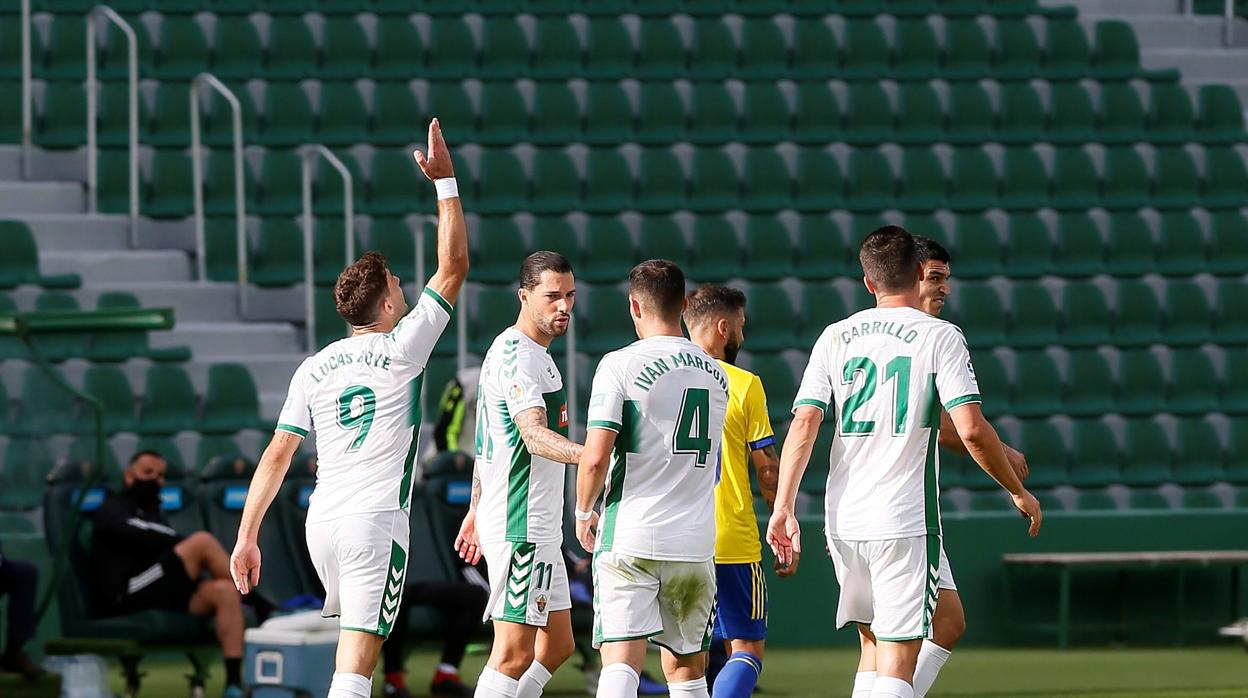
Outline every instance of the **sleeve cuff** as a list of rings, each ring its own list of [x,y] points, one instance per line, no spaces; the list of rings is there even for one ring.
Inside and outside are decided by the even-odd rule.
[[[793,406],[792,411],[796,411],[798,407],[807,406],[811,406],[816,407],[826,414],[828,407],[826,402],[814,399],[798,399]]]
[[[294,434],[301,437],[306,437],[308,433],[308,430],[291,424],[279,423],[276,427],[276,431],[283,431]]]
[[[946,402],[943,406],[946,412],[950,411],[959,406],[970,403],[982,403],[982,399],[980,394],[968,394]]]
[[[751,451],[756,450],[760,450],[775,445],[776,441],[774,434],[752,442],[748,442],[748,446]]]
[[[430,297],[436,301],[440,307],[444,309],[448,315],[453,315],[453,306],[436,291],[426,285],[422,293]]]
[[[588,423],[587,428],[593,429],[594,428],[604,429],[619,433],[623,426],[619,423],[607,420],[590,420]]]

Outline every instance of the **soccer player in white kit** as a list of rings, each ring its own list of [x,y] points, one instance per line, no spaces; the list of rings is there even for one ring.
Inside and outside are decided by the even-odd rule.
[[[450,157],[436,118],[429,125],[427,154],[416,150],[413,157],[438,190],[438,268],[409,313],[398,278],[386,268],[383,256],[370,251],[340,274],[334,289],[337,310],[352,326],[351,335],[328,345],[297,368],[272,441],[262,456],[250,486],[231,563],[233,581],[243,594],[260,582],[261,556],[257,541],[260,525],[304,436],[315,429],[318,458],[317,483],[310,500],[306,530],[310,556],[327,595],[322,615],[340,617],[340,634],[329,698],[368,698],[378,654],[397,614],[405,581],[414,460],[420,425],[420,395],[426,363],[447,324],[468,271],[466,228]]]
[[[965,340],[959,328],[918,310],[920,265],[914,237],[898,226],[885,226],[866,236],[859,252],[867,286],[878,304],[827,327],[815,344],[794,405],[794,419],[783,448],[777,504],[766,537],[781,564],[801,549],[800,528],[793,511],[798,486],[825,413],[830,413],[835,425],[825,503],[825,531],[841,589],[837,612],[837,627],[854,623],[874,635],[876,672],[867,695],[876,698],[913,698],[912,680],[922,641],[930,637],[940,570],[941,532],[939,510],[937,443],[942,405],[975,461],[1011,494],[1015,506],[1030,521],[1030,535],[1037,535],[1043,515],[1035,498],[1024,488],[1006,458],[999,439],[979,408],[981,400]]]
[[[637,265],[629,275],[629,310],[640,341],[604,356],[595,372],[588,414],[588,434],[577,477],[577,536],[585,550],[594,552],[595,614],[593,645],[601,650],[602,665],[597,698],[635,698],[649,640],[660,645],[669,693],[673,698],[707,698],[706,653],[710,644],[712,611],[716,595],[714,493],[729,381],[717,361],[683,336],[680,318],[686,305],[684,272],[669,260],[651,260]],[[592,510],[605,486],[602,517]]]
[[[492,654],[477,683],[476,698],[536,698],[557,669],[576,649],[571,626],[571,598],[562,549],[565,469],[580,460],[582,446],[567,439],[569,420],[565,387],[549,348],[552,341],[567,332],[575,299],[575,281],[569,261],[557,252],[537,251],[525,258],[520,268],[520,311],[516,323],[498,335],[485,356],[478,390],[475,445],[476,455],[471,504],[454,545],[462,557],[473,564],[484,554],[492,589],[485,616],[495,624]]]

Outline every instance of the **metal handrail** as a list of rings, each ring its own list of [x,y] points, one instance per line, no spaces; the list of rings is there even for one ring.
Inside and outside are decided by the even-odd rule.
[[[21,49],[22,131],[21,172],[23,179],[27,180],[31,178],[32,138],[33,134],[33,106],[32,69],[31,13],[30,0],[21,0]]]
[[[201,135],[199,93],[202,86],[207,86],[222,96],[229,105],[232,113],[232,133],[235,183],[235,211],[239,301],[240,312],[245,316],[247,306],[248,268],[248,247],[245,224],[245,191],[242,120],[241,105],[234,93],[217,78],[209,73],[200,73],[191,82],[189,95],[190,107],[192,150],[194,219],[197,257],[197,276],[199,281],[207,282],[207,272],[203,190],[203,155],[201,151]]]
[[[312,166],[318,156],[325,158],[339,173],[343,181],[344,210],[345,264],[350,265],[355,258],[354,240],[353,178],[345,164],[324,145],[314,144],[301,149],[301,165],[303,220],[306,321],[306,341],[309,352],[315,352],[315,285],[313,255]]]
[[[88,159],[87,186],[89,213],[98,213],[98,146],[97,139],[98,92],[96,59],[96,44],[98,21],[101,17],[118,27],[126,37],[128,51],[127,56],[128,90],[127,102],[128,120],[128,170],[129,206],[128,240],[131,247],[137,247],[139,209],[138,100],[138,72],[136,35],[130,24],[111,8],[103,4],[93,8],[86,16],[87,155]]]

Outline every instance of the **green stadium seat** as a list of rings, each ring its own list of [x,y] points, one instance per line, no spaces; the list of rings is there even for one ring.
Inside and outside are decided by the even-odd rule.
[[[1042,52],[1036,34],[1026,20],[1021,18],[997,20],[996,24],[994,40],[995,49],[992,70],[993,76],[1003,80],[1023,80],[1036,76],[1042,63]]]
[[[790,75],[795,79],[825,78],[838,72],[839,60],[839,46],[836,36],[822,16],[815,18],[799,18],[795,19],[794,39]]]
[[[409,19],[395,17],[378,23],[372,72],[374,79],[394,79],[409,80],[413,75],[421,73],[421,69],[424,46],[416,27]]]
[[[891,140],[893,132],[893,111],[889,97],[880,84],[874,83],[853,83],[849,88],[845,115],[842,126],[842,139],[853,144],[871,145]]]
[[[833,286],[818,282],[809,282],[802,285],[800,301],[798,306],[803,316],[796,345],[804,350],[813,346],[816,340],[829,325],[845,318],[850,314],[839,291]]]
[[[1091,51],[1086,34],[1077,19],[1051,19],[1046,24],[1045,37],[1045,51],[1043,69],[1044,75],[1051,80],[1067,80],[1080,78],[1088,74],[1091,58]]]
[[[452,15],[431,17],[429,32],[430,43],[425,47],[425,52],[421,76],[431,79],[463,79],[473,76],[476,69],[477,50],[473,35],[463,17]]]
[[[1105,157],[1105,172],[1101,182],[1101,203],[1103,207],[1113,210],[1136,210],[1147,205],[1150,198],[1148,172],[1140,155],[1134,148],[1121,146],[1107,149]]]
[[[55,334],[39,338],[39,346],[44,356],[55,363],[74,357],[86,355],[89,345],[88,336],[81,334]],[[78,302],[74,296],[64,293],[42,293],[36,299],[34,310],[55,312],[64,311],[80,311]]]
[[[948,90],[948,108],[945,115],[947,140],[954,144],[979,145],[984,141],[992,140],[993,131],[996,131],[995,116],[988,94],[977,82],[956,82]]]
[[[1094,275],[1103,271],[1105,250],[1098,227],[1085,212],[1061,214],[1058,219],[1057,229],[1058,233],[1055,249],[1055,261],[1057,270],[1061,275],[1078,277]]]
[[[38,56],[32,56],[32,70],[35,76],[55,80],[80,80],[85,74],[85,51],[86,33],[85,24],[81,18],[62,16],[51,23],[44,48],[41,67]]]
[[[1205,208],[1216,209],[1242,207],[1245,202],[1245,191],[1248,191],[1248,171],[1238,151],[1232,148],[1206,147],[1204,172],[1201,203]]]
[[[751,351],[778,351],[793,347],[797,341],[798,315],[789,296],[781,286],[774,284],[754,284],[749,288],[747,304],[747,345]],[[773,393],[774,403],[783,405],[787,413],[789,397],[795,393],[791,392]]]
[[[307,22],[300,16],[278,16],[271,19],[268,35],[268,44],[264,74],[266,79],[300,79],[315,74],[317,66],[317,46]]]
[[[842,115],[835,93],[824,83],[800,83],[797,87],[796,106],[793,119],[793,139],[799,143],[823,146],[827,141],[839,138]]]
[[[509,284],[514,282],[523,259],[528,254],[528,249],[514,220],[500,216],[481,217],[472,240],[473,262],[472,266],[475,279],[484,283]]]
[[[574,274],[579,274],[583,261],[582,250],[575,231],[565,218],[553,216],[544,216],[534,220],[533,229],[533,242],[532,249],[537,250],[550,250],[562,254],[573,266]],[[593,249],[597,251],[597,240]]]
[[[430,187],[418,167],[414,166],[409,154],[403,151],[377,150],[373,155],[369,179],[369,197],[364,211],[372,215],[404,215],[421,210],[421,199],[428,196]]]
[[[740,140],[749,143],[771,143],[788,140],[790,129],[790,112],[785,98],[778,85],[773,82],[758,82],[746,85],[740,133]]]
[[[1152,191],[1152,202],[1155,207],[1163,209],[1185,209],[1197,204],[1199,200],[1200,181],[1195,164],[1190,155],[1180,147],[1158,148],[1155,154],[1155,167]]]
[[[315,117],[309,98],[300,84],[269,82],[266,91],[259,138],[261,144],[271,147],[295,147],[313,140]]]
[[[304,281],[304,250],[302,226],[293,218],[266,218],[261,221],[257,245],[251,260],[251,279],[254,284],[264,287],[287,287]]]
[[[1116,276],[1138,276],[1152,272],[1157,265],[1157,255],[1152,232],[1148,225],[1137,212],[1124,212],[1113,213],[1109,219],[1109,237],[1108,253],[1104,271]]]
[[[896,142],[907,145],[914,144],[926,145],[943,139],[944,125],[944,115],[940,100],[932,86],[925,83],[904,83],[899,86],[898,95],[897,120],[894,138]]]
[[[1145,140],[1147,131],[1148,117],[1138,92],[1130,83],[1125,82],[1101,83],[1096,135],[1095,139],[1103,143],[1125,144]]]
[[[140,356],[159,362],[184,362],[190,360],[191,352],[188,347],[182,346],[155,348],[149,346],[146,333],[142,331],[115,331],[95,334],[85,354],[92,362],[123,362]],[[122,291],[101,292],[96,301],[98,309],[138,309],[142,306],[139,301],[133,294]]]
[[[725,151],[718,149],[698,149],[694,154],[686,204],[691,210],[708,213],[736,207],[740,201],[740,183],[735,166],[731,158]]]
[[[0,220],[0,239],[4,239],[5,253],[0,258],[0,288],[11,288],[24,284],[35,284],[51,289],[65,289],[76,288],[81,285],[81,277],[77,274],[44,275],[39,272],[39,252],[33,235],[28,225],[24,222],[16,220]]]
[[[1219,409],[1225,412],[1235,414],[1243,414],[1248,413],[1248,349],[1241,347],[1236,347],[1225,351],[1225,367],[1221,384]]]
[[[587,103],[582,140],[591,144],[615,145],[626,139],[633,129],[633,110],[630,101],[620,85],[613,83],[597,83],[591,83],[587,93]]]
[[[0,143],[19,143],[22,138],[22,113],[21,100],[0,100]],[[20,94],[21,87],[19,82],[7,81],[0,81],[0,90],[7,94]],[[3,70],[7,61],[0,55],[0,79],[3,78]],[[4,51],[4,41],[0,39],[0,53]]]
[[[645,17],[640,24],[637,58],[631,75],[640,79],[673,78],[685,72],[686,60],[685,48],[680,33],[670,17]],[[731,61],[735,66],[735,48],[729,36],[727,47],[730,53],[726,56],[715,55],[714,50],[722,47],[712,37],[710,46],[711,54],[701,56],[703,62],[700,66],[695,62],[691,72],[700,77],[725,77],[724,67],[714,65],[718,61]],[[706,34],[716,35],[718,27],[708,26],[720,20],[708,18],[695,20],[695,48],[707,49]]]
[[[38,121],[38,129],[34,140],[40,146],[51,149],[64,149],[78,147],[85,143],[86,135],[84,126],[87,117],[86,96],[81,85],[73,83],[54,83],[47,83],[44,95],[44,102]]]
[[[1202,272],[1206,266],[1204,235],[1199,223],[1188,212],[1167,212],[1161,216],[1161,232],[1157,270],[1167,276],[1190,276]]]
[[[976,282],[968,282],[960,285],[953,298],[960,321],[970,345],[974,347],[992,347],[1004,342],[1004,327],[1001,321],[1006,315],[1002,302],[995,289],[986,283]]]
[[[1159,340],[1159,331],[1162,317],[1161,310],[1156,293],[1145,281],[1122,281],[1117,286],[1117,300],[1115,305],[1113,327],[1111,335],[1114,344],[1121,346],[1139,346],[1151,344]]]
[[[839,166],[835,158],[829,151],[815,148],[803,148],[798,153],[796,175],[793,181],[793,204],[800,211],[825,211],[842,206],[843,200],[843,177]]]
[[[98,167],[98,181],[97,199],[99,212],[123,215],[129,211],[129,160],[126,150],[101,150],[99,154]],[[143,176],[140,165],[140,201],[142,197]]]
[[[203,130],[203,143],[215,147],[232,147],[234,141],[232,117],[232,112],[226,99],[214,90],[208,97],[208,111],[206,119],[200,119]],[[235,85],[232,89],[240,107],[240,117],[244,144],[256,141],[259,131],[259,112],[249,90],[240,85]]]
[[[617,283],[623,281],[637,258],[631,235],[623,222],[618,217],[607,215],[589,217],[586,226],[585,235],[593,254],[587,254],[583,265],[576,270],[579,278],[594,284]]]
[[[1131,486],[1154,486],[1172,480],[1171,455],[1173,450],[1165,429],[1157,420],[1150,418],[1127,419],[1124,444],[1122,483]]]
[[[628,301],[627,294],[614,287],[599,286],[594,288],[579,301],[576,307],[581,309],[577,319],[578,331],[578,338],[587,352],[598,354],[615,350],[636,340],[635,331],[628,313]]]
[[[1010,147],[1005,150],[1001,180],[1001,188],[998,205],[1005,209],[1015,211],[1030,211],[1046,206],[1049,198],[1049,180],[1044,166],[1038,154],[1029,147]]]
[[[478,58],[479,62],[473,77],[489,79],[505,79],[509,80],[527,76],[530,57],[530,48],[524,31],[520,24],[511,17],[489,17],[484,20],[482,29],[483,39]]]
[[[978,211],[994,207],[997,196],[997,176],[991,160],[986,152],[979,148],[956,148],[953,153],[952,167],[950,181],[949,208],[958,211]]]
[[[1167,411],[1177,414],[1203,414],[1217,410],[1219,384],[1216,370],[1209,356],[1199,349],[1178,349],[1171,352],[1171,369],[1166,404]]]
[[[685,128],[685,115],[680,96],[671,82],[647,82],[642,85],[641,90],[635,139],[642,144],[669,144],[682,139]]]
[[[899,80],[923,80],[930,79],[936,75],[940,67],[941,50],[934,31],[926,18],[907,18],[898,20],[894,27],[893,54],[891,76]]]
[[[172,434],[177,432],[196,428],[198,400],[189,378],[183,369],[176,366],[159,364],[149,367],[146,376],[144,394],[140,410],[138,428],[139,432],[146,435]]]
[[[1248,418],[1240,416],[1231,419],[1228,430],[1229,442],[1225,453],[1224,468],[1226,479],[1238,485],[1248,484]],[[1237,496],[1238,506],[1248,508],[1248,490],[1241,489]]]
[[[930,147],[909,147],[903,153],[901,168],[901,176],[898,189],[898,206],[907,211],[927,211],[943,208],[945,203],[946,181],[940,160]]]
[[[532,166],[534,175],[531,181],[532,188],[528,209],[536,213],[548,213],[569,211],[575,209],[579,200],[577,185],[579,176],[573,163],[565,151],[554,149],[541,149],[535,153]]]
[[[1208,339],[1213,322],[1213,313],[1204,290],[1194,281],[1175,281],[1167,284],[1165,292],[1165,315],[1163,325],[1163,336],[1168,344],[1200,344]]]
[[[788,419],[790,406],[787,402],[787,396],[796,394],[799,382],[788,362],[779,354],[753,354],[748,370],[758,375],[767,395],[768,415],[772,421],[782,421]]]
[[[33,438],[17,438],[9,441],[4,453],[4,466],[0,471],[0,500],[0,510],[17,511],[29,511],[38,508],[43,498],[46,475],[51,471],[54,464],[43,439]]]
[[[1225,279],[1218,282],[1215,293],[1216,316],[1212,340],[1220,344],[1239,344],[1248,343],[1248,305],[1242,302],[1248,287],[1241,280]]]
[[[593,213],[614,213],[633,207],[634,180],[630,167],[618,150],[610,148],[596,148],[588,152],[582,202],[583,209]],[[667,176],[675,179],[678,174],[681,189],[671,192],[655,192],[656,196],[674,196],[683,201],[683,170],[678,169],[674,172],[666,172]],[[651,160],[666,159],[658,153],[663,151],[643,151],[641,170],[642,174],[653,174],[646,169],[647,154]],[[647,203],[656,207],[660,201],[644,202],[639,195],[636,206],[643,209]]]
[[[529,69],[529,74],[535,79],[565,78],[575,75],[580,72],[581,50],[580,40],[568,16],[556,15],[538,17],[536,32],[536,41],[533,50],[532,64]]]
[[[207,216],[233,216],[236,210],[235,173],[233,151],[218,150],[209,153],[205,160],[204,179],[204,211]],[[258,187],[249,161],[245,157],[242,164],[244,184],[244,207],[247,212],[256,211],[256,195]]]
[[[1028,82],[1002,84],[1000,90],[1000,105],[997,115],[997,139],[1008,144],[1027,145],[1046,138],[1048,118],[1038,93]],[[974,118],[981,120],[987,118],[983,113],[976,114]]]
[[[974,363],[977,379],[982,395],[986,395],[986,401],[981,407],[988,416],[998,416],[1010,414],[1013,408],[1009,377],[1000,359],[994,354],[986,351],[977,353],[974,359]]]
[[[46,437],[51,435],[78,432],[86,426],[81,423],[74,423],[72,418],[75,414],[76,398],[37,366],[31,365],[23,373],[20,397],[13,425],[15,434]],[[61,356],[48,356],[54,360],[60,360],[72,354],[72,343],[79,338],[73,336],[66,336],[66,349],[60,349]],[[52,355],[53,347],[48,347],[48,353]]]
[[[943,64],[940,72],[943,77],[952,80],[971,80],[984,78],[989,73],[992,51],[985,31],[975,19],[963,18],[946,20],[944,31],[944,42]]]
[[[267,425],[267,420],[260,419],[257,389],[249,371],[242,364],[222,363],[209,367],[207,392],[204,399],[203,412],[198,428],[205,433],[230,433],[247,429],[264,429]]]
[[[1119,482],[1121,465],[1117,440],[1112,431],[1104,421],[1097,419],[1077,420],[1073,426],[1073,432],[1069,483],[1081,487],[1102,487]]]
[[[1061,295],[1061,313],[1062,319],[1059,338],[1061,344],[1068,347],[1093,347],[1109,343],[1110,339],[1111,315],[1105,295],[1095,283],[1088,281],[1072,281],[1064,284]]]
[[[690,266],[686,268],[689,277],[699,282],[722,282],[742,275],[742,250],[737,235],[730,222],[724,217],[717,215],[702,215],[697,217],[693,225],[693,243],[690,256]]]
[[[330,215],[339,216],[343,214],[345,209],[344,184],[341,174],[326,159],[317,159],[315,177],[313,184],[313,210],[316,215]],[[351,184],[353,192],[353,204],[358,208],[358,203],[366,198],[366,179],[357,162],[350,152],[339,152],[338,157],[351,175]],[[335,278],[337,273],[339,269],[334,272]]]
[[[1248,221],[1237,211],[1220,211],[1211,214],[1212,239],[1206,271],[1220,275],[1239,275],[1248,262]]]
[[[533,115],[529,128],[527,139],[537,145],[554,145],[561,146],[579,139],[581,120],[580,108],[575,96],[567,86],[560,83],[543,82],[536,84]]]
[[[691,48],[689,52],[687,75],[691,78],[717,80],[728,78],[736,74],[739,60],[737,44],[728,25],[720,16],[705,16],[694,19]],[[677,44],[668,49],[673,58],[684,58],[683,51],[678,51],[681,45]],[[674,77],[679,73],[668,73],[668,77]]]
[[[1064,396],[1064,411],[1070,414],[1089,417],[1109,413],[1113,407],[1114,380],[1108,363],[1102,354],[1093,349],[1084,349],[1069,352],[1067,356],[1067,366]]]
[[[752,148],[746,153],[743,172],[749,175],[742,178],[742,194],[739,205],[749,211],[774,211],[789,208],[791,201],[791,181],[787,166],[781,154],[772,148]]]
[[[686,136],[694,144],[716,144],[735,140],[738,133],[738,118],[735,103],[728,91],[719,83],[696,83],[693,88],[689,127]]]
[[[634,51],[632,41],[624,24],[616,17],[591,17],[588,23],[588,30],[582,74],[588,79],[623,78],[631,73]]]
[[[1159,413],[1165,409],[1165,386],[1164,375],[1157,357],[1148,349],[1129,349],[1120,352],[1118,386],[1116,397],[1117,412],[1133,416]]]
[[[642,151],[640,161],[640,175],[638,179],[636,205],[639,210],[650,212],[663,212],[680,208],[684,205],[686,184],[684,172],[675,154],[667,148],[648,148]],[[631,179],[626,185],[630,188],[626,192],[631,194]],[[735,169],[732,177],[735,185]]]
[[[22,53],[21,46],[21,23],[17,21],[7,21],[0,25],[0,79],[7,80],[18,80],[21,76]],[[38,64],[38,57],[44,55],[42,37],[38,31],[32,31],[30,35],[32,60],[32,71]]]
[[[826,489],[829,466],[829,456],[833,435],[833,429],[822,429],[813,446],[808,468],[800,484],[800,491],[805,494],[819,499],[819,510],[822,511],[822,502]]]
[[[1051,89],[1048,127],[1048,140],[1061,144],[1078,144],[1093,140],[1095,131],[1096,113],[1090,97],[1079,83],[1055,83]]]
[[[1057,148],[1053,171],[1051,205],[1059,210],[1086,209],[1097,205],[1099,201],[1099,177],[1090,157],[1083,148],[1069,146]]]
[[[195,470],[201,473],[206,470],[213,461],[223,458],[238,457],[244,457],[242,451],[233,437],[220,435],[203,435],[196,445]]]
[[[1181,508],[1191,510],[1217,510],[1227,508],[1221,497],[1217,493],[1210,490],[1196,490],[1188,489],[1184,490],[1180,498],[1180,504]]]
[[[1221,441],[1213,424],[1208,419],[1197,417],[1179,418],[1176,427],[1176,445],[1173,464],[1174,478],[1177,483],[1186,486],[1194,486],[1207,485],[1224,479],[1222,464],[1224,457]]]
[[[411,225],[399,218],[385,218],[380,217],[372,219],[369,231],[369,244],[366,249],[379,251],[386,259],[388,268],[405,283],[412,281],[420,282],[415,273],[415,265],[416,245],[414,231],[415,226]],[[436,263],[435,258],[427,256],[426,263],[431,269]]]
[[[880,24],[873,19],[855,18],[846,19],[843,32],[844,42],[841,68],[838,76],[846,80],[865,80],[886,77],[890,72],[890,56],[889,43]]]
[[[1030,473],[1027,482],[1029,488],[1049,487],[1065,483],[1068,479],[1068,463],[1071,469],[1079,466],[1069,462],[1068,451],[1060,432],[1052,422],[1043,419],[1023,420],[1020,430],[1020,449],[1027,454]],[[985,486],[995,485],[990,481]]]
[[[322,83],[317,114],[316,140],[322,144],[330,146],[345,146],[367,140],[368,133],[369,113],[361,95],[353,83]]]
[[[155,95],[154,108],[148,121],[147,142],[158,147],[186,147],[190,142],[190,117],[187,90],[184,85],[168,82],[160,84]]]
[[[1059,322],[1057,308],[1049,291],[1041,283],[1029,282],[1018,282],[1011,285],[1008,339],[1011,345],[1017,347],[1042,347],[1054,343],[1057,338]]]
[[[905,214],[902,225],[914,234],[921,235],[931,238],[947,246],[951,244],[949,236],[946,232],[944,226],[934,214],[921,212],[910,212]]]
[[[676,220],[670,216],[651,215],[643,218],[637,249],[637,260],[654,259],[667,259],[675,262],[684,269],[689,263],[689,254],[684,233]]]
[[[180,151],[157,151],[152,160],[143,209],[144,213],[154,218],[184,218],[193,212],[192,189],[192,164],[190,156]]]
[[[1075,509],[1081,512],[1103,512],[1116,511],[1120,508],[1115,500],[1107,491],[1101,490],[1094,490],[1092,491],[1080,491],[1077,495]]]
[[[768,79],[785,75],[788,67],[788,47],[780,27],[771,18],[747,19],[743,24],[739,66],[737,72],[741,77],[749,79]]]
[[[792,273],[804,281],[824,281],[836,278],[850,272],[851,266],[849,261],[850,247],[845,243],[843,235],[835,220],[824,214],[811,214],[800,216],[797,229],[797,245],[798,257]]]
[[[1150,91],[1150,105],[1148,138],[1152,143],[1166,144],[1181,143],[1190,140],[1193,135],[1193,125],[1196,119],[1189,95],[1185,88],[1177,84],[1152,84]]]
[[[959,215],[955,221],[953,246],[957,251],[957,274],[959,278],[980,279],[1002,273],[1004,252],[994,224],[982,215]]]
[[[369,76],[371,69],[371,47],[363,27],[354,16],[326,18],[323,29],[321,54],[316,74],[323,79],[355,79]]]
[[[973,492],[971,498],[969,511],[988,514],[1005,514],[1013,511],[1013,506],[1010,499],[1002,491]]]
[[[1031,349],[1017,352],[1015,358],[1015,375],[1012,399],[1013,410],[1017,415],[1025,417],[1040,417],[1062,412],[1062,385],[1055,363],[1044,350]]]
[[[886,157],[881,151],[872,149],[855,149],[850,156],[849,169],[846,185],[844,207],[852,211],[878,211],[891,208],[895,201],[894,192],[895,188],[894,173]],[[802,173],[799,162],[799,182]]]
[[[226,16],[220,16],[215,26],[212,52],[212,73],[221,80],[246,80],[260,76],[264,63],[264,50],[257,28],[248,16]]]
[[[495,148],[482,151],[478,163],[475,180],[476,208],[483,213],[506,213],[522,210],[528,198],[528,178],[520,161],[515,153],[507,149]]]
[[[423,116],[415,97],[407,83],[377,82],[373,94],[373,107],[368,140],[376,145],[383,146],[405,145],[420,139],[419,130],[414,124],[422,124]],[[456,129],[463,128],[470,132],[473,126],[455,124]]]
[[[745,234],[743,275],[751,281],[775,281],[791,275],[796,257],[788,232],[780,218],[766,215],[752,215],[746,221]]]
[[[1095,47],[1092,57],[1092,74],[1101,80],[1122,80],[1137,76],[1140,72],[1140,49],[1135,33],[1128,23],[1116,20],[1110,21],[1103,20],[1097,22],[1094,29],[1095,39]]]
[[[313,310],[315,321],[315,333],[314,338],[317,348],[321,349],[333,342],[345,337],[343,320],[337,312],[331,289],[320,289],[315,292]]]
[[[322,218],[315,221],[313,232],[314,283],[319,286],[333,286],[342,270],[356,259],[347,259],[344,221],[338,217],[333,218]],[[358,228],[354,232],[354,252],[357,258],[367,249],[361,240]]]
[[[478,293],[475,303],[471,306],[472,316],[469,323],[468,342],[470,351],[483,354],[488,350],[499,328],[515,322],[518,309],[518,302],[515,291],[510,287],[483,287]],[[441,392],[436,386],[430,385],[427,392],[427,397],[434,397]]]
[[[1199,110],[1199,119],[1196,125],[1196,137],[1203,143],[1231,143],[1243,141],[1245,137],[1245,131],[1242,105],[1234,88],[1226,85],[1202,85],[1198,95]]]
[[[1052,239],[1043,220],[1033,213],[1012,213],[1007,221],[1006,236],[1009,245],[1006,254],[1006,262],[1012,276],[1016,278],[1031,278],[1048,273],[1053,268],[1054,250]]]

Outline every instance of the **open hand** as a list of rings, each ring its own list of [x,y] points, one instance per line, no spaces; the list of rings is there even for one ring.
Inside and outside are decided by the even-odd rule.
[[[438,119],[434,118],[430,123],[428,131],[427,153],[417,149],[413,151],[413,157],[422,171],[430,181],[454,176],[453,165],[449,151],[443,138]]]
[[[1018,495],[1012,495],[1013,504],[1019,511],[1023,517],[1029,519],[1029,535],[1033,537],[1037,536],[1041,527],[1043,515],[1039,502],[1030,492],[1024,489]]]
[[[792,512],[785,509],[776,509],[769,521],[766,536],[768,544],[772,549],[778,565],[782,567],[795,569],[797,560],[801,553],[800,524]]]
[[[586,552],[593,553],[596,542],[596,532],[599,520],[599,514],[595,511],[590,511],[591,515],[589,519],[576,521],[576,536],[582,547]]]
[[[230,558],[230,573],[236,589],[245,596],[260,582],[261,554],[258,546],[255,542],[251,542],[239,539]]]
[[[471,565],[476,565],[482,556],[479,540],[479,536],[476,529],[476,515],[475,511],[470,510],[466,515],[462,523],[454,543],[454,548],[459,554],[462,560]]]

